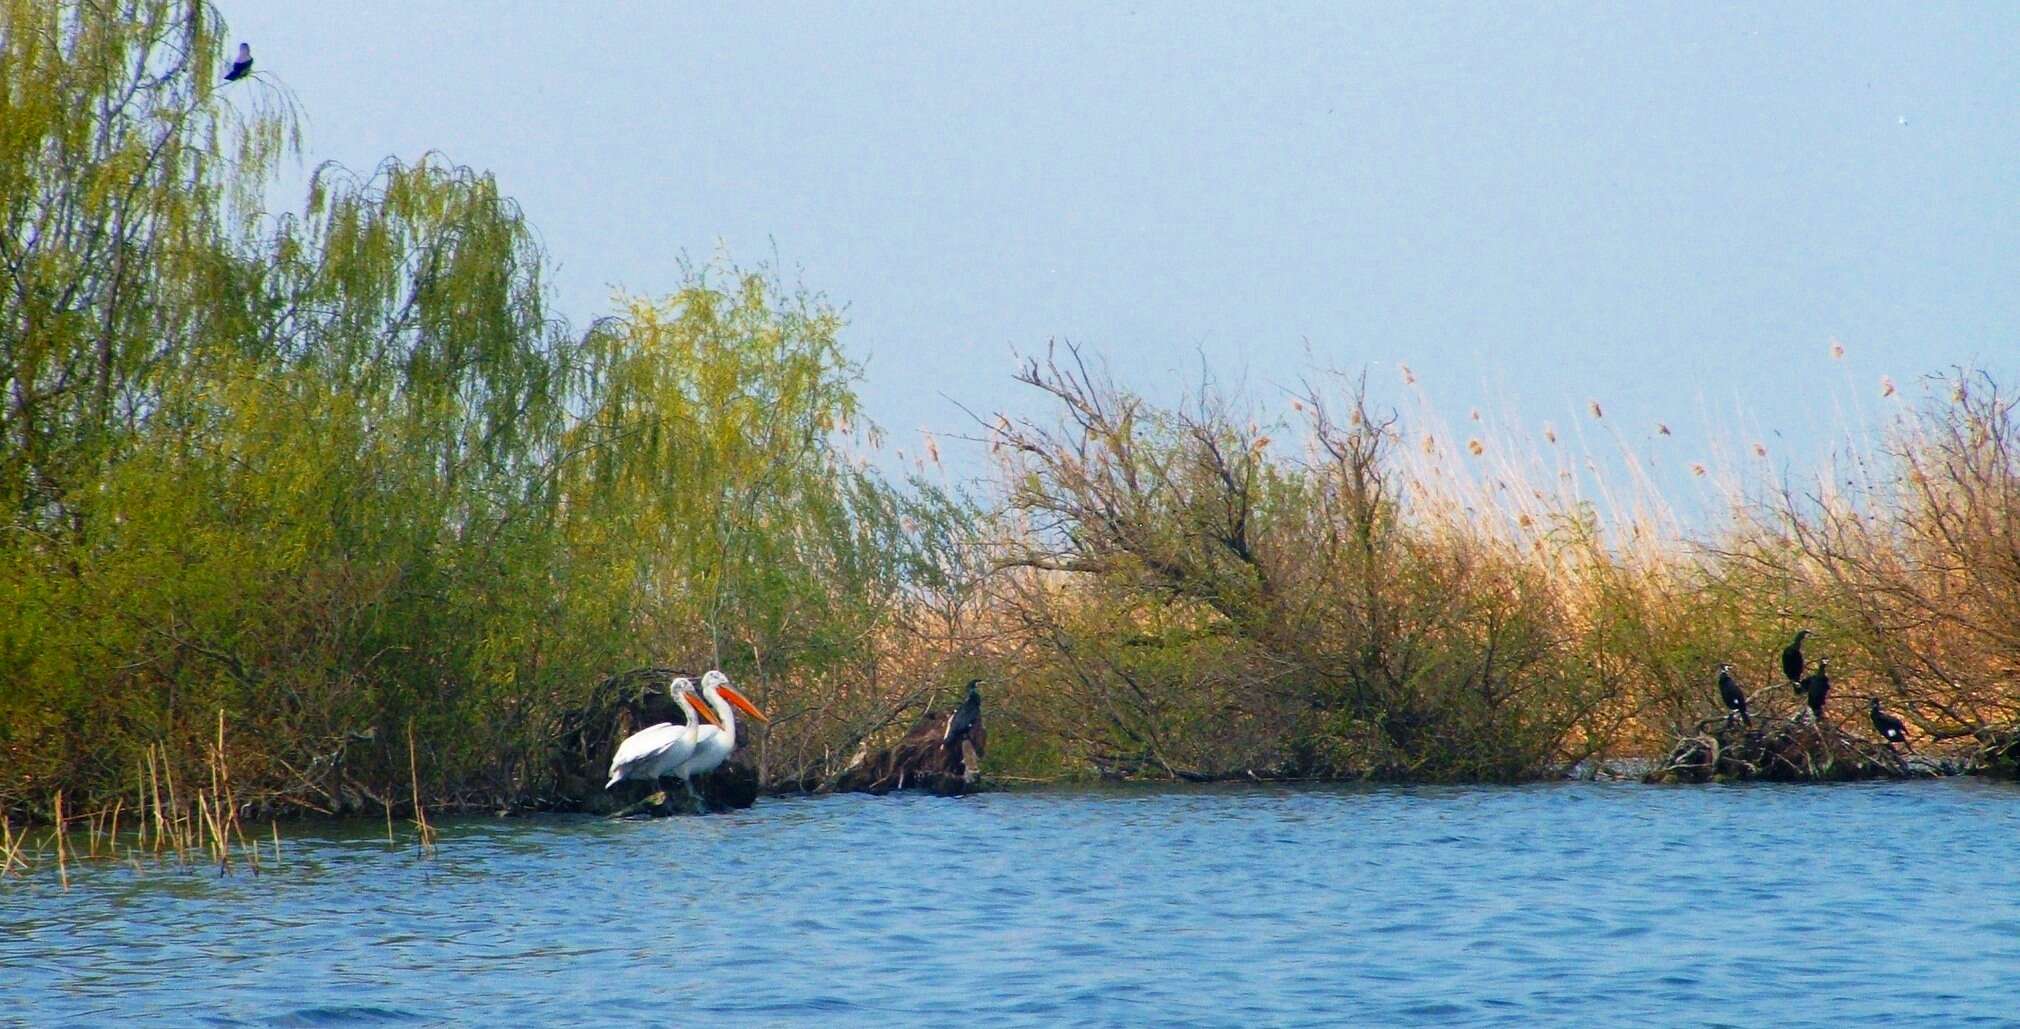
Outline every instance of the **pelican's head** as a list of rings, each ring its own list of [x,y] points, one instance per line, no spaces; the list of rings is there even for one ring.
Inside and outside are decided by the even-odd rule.
[[[1819,673],[1827,672],[1829,662],[1829,658],[1821,658],[1818,663],[1818,669]]]
[[[1717,670],[1721,675],[1730,674],[1731,668],[1731,664],[1722,662],[1718,665]]]
[[[1802,643],[1808,636],[1812,634],[1812,630],[1805,627],[1797,630],[1794,641],[1798,645]]]
[[[696,718],[711,725],[721,728],[720,719],[716,716],[710,705],[693,703],[692,699],[696,694],[693,682],[685,677],[675,677],[669,684],[669,695],[683,711],[688,713],[690,724],[695,724]]]
[[[703,676],[702,689],[705,696],[712,691],[733,706],[761,722],[769,723],[769,718],[729,684],[729,678],[719,670],[711,670]]]
[[[238,54],[237,59],[242,62],[251,59],[251,51],[248,43],[240,42],[238,49]]]

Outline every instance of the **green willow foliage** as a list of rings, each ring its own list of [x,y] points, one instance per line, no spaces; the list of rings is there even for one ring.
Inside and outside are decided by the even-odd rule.
[[[242,334],[251,323],[245,277],[254,271],[233,251],[257,212],[248,202],[295,140],[295,124],[285,105],[256,100],[249,116],[220,101],[213,88],[220,68],[211,20],[172,3],[123,3],[114,17],[94,13],[107,6],[7,0],[0,23],[0,267],[6,275],[0,358],[7,387],[7,448],[0,460],[0,496],[31,532],[82,533],[81,483],[97,475],[156,406],[161,379],[172,373],[189,340],[219,332]]]
[[[320,168],[302,214],[263,219],[257,197],[296,139],[291,107],[257,78],[220,90],[222,23],[204,4],[7,1],[0,25],[0,375],[8,395],[0,431],[0,809],[40,805],[56,787],[102,799],[133,790],[145,750],[159,744],[192,775],[223,711],[241,792],[337,811],[405,782],[407,732],[422,742],[423,775],[435,796],[528,797],[543,789],[540,749],[552,719],[610,671],[645,663],[713,662],[785,689],[796,669],[859,669],[907,590],[932,587],[937,565],[920,524],[957,513],[900,496],[835,450],[857,407],[834,311],[761,275],[714,268],[577,336],[547,311],[543,256],[518,210],[488,177],[431,157],[362,174]]]

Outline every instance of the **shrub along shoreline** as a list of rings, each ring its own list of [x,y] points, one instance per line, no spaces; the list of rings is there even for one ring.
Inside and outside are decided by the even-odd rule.
[[[1772,485],[1763,473],[1699,471],[1724,492],[1705,529],[1687,533],[1629,446],[1600,460],[1630,470],[1615,488],[1555,439],[1451,431],[1374,405],[1361,379],[1322,376],[1277,404],[1205,388],[1171,406],[1141,398],[1072,346],[1047,351],[1018,376],[1050,414],[983,425],[992,475],[970,492],[943,487],[931,439],[907,482],[877,471],[885,438],[862,411],[835,307],[761,269],[683,268],[665,296],[632,298],[581,331],[552,314],[538,238],[491,177],[431,155],[366,172],[320,168],[301,210],[273,216],[259,201],[278,163],[300,150],[293,98],[263,77],[222,86],[225,25],[207,5],[147,0],[112,22],[94,4],[0,0],[9,132],[0,135],[0,502],[0,814],[47,819],[59,790],[73,812],[146,800],[149,766],[189,784],[228,766],[236,803],[276,815],[545,806],[557,795],[556,749],[625,668],[723,668],[775,719],[743,752],[765,789],[823,789],[975,675],[989,679],[990,772],[1016,776],[1517,781],[1556,776],[1591,758],[1657,758],[1717,705],[1710,670],[1733,660],[1752,689],[1772,683],[1771,658],[1798,625],[1816,629],[1842,698],[1830,714],[1856,733],[1859,699],[1880,696],[1924,747],[1978,745],[2020,725],[2020,475],[2011,399],[1986,375],[1960,370],[1813,481]]]

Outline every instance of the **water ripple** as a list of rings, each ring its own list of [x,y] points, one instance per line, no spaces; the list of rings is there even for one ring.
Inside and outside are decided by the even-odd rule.
[[[951,801],[920,797],[771,800],[735,817],[615,823],[583,818],[451,822],[432,862],[359,830],[299,829],[280,868],[256,879],[101,866],[76,869],[68,895],[40,878],[0,885],[0,977],[11,1016],[40,1024],[148,1015],[231,1026],[713,1020],[740,1023],[992,1022],[1168,1025],[1394,1023],[2013,1024],[2007,994],[2020,959],[2020,879],[2009,846],[2020,834],[2020,790],[1974,782],[1659,790],[1607,783],[1511,788],[1112,789],[996,794]]]

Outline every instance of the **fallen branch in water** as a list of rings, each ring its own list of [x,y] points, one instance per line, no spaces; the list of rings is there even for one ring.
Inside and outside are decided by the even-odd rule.
[[[1974,733],[1981,745],[1971,756],[1969,764],[1972,774],[2020,780],[2020,725],[2002,729],[1982,729]]]
[[[1643,777],[1651,783],[1699,783],[1718,780],[1793,782],[1815,782],[1926,778],[1948,773],[1953,770],[1910,761],[1890,745],[1853,736],[1834,724],[1803,719],[1763,719],[1752,725],[1721,719],[1708,719],[1679,737],[1665,762]]]

